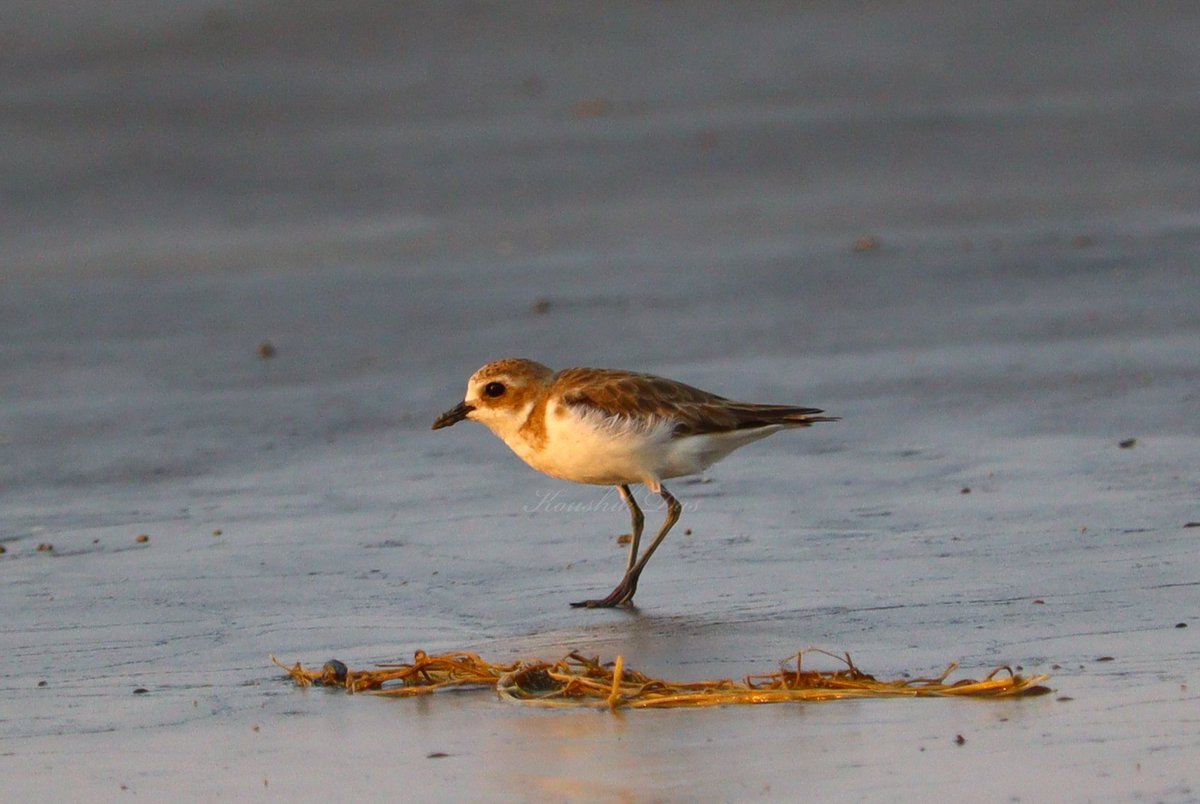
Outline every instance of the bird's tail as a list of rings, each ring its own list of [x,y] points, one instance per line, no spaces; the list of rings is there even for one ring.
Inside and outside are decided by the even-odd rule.
[[[735,411],[738,418],[738,429],[752,428],[773,425],[781,425],[787,427],[807,427],[817,423],[838,421],[841,417],[824,416],[822,409],[800,407],[752,404],[738,405]]]

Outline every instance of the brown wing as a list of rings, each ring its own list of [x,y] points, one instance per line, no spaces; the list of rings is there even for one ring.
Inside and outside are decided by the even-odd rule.
[[[785,427],[808,427],[815,423],[837,421],[838,417],[821,416],[823,409],[735,402],[726,404],[722,409],[722,417],[713,416],[702,410],[695,417],[678,423],[673,431],[676,436],[749,429],[777,425]]]
[[[577,368],[560,371],[553,382],[568,405],[598,412],[607,417],[656,419],[674,421],[673,436],[726,432],[773,425],[796,427],[808,426],[816,422],[837,420],[832,417],[822,417],[820,409],[735,402],[691,386],[651,375],[604,369]]]

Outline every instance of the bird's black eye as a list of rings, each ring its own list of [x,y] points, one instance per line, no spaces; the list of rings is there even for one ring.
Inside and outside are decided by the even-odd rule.
[[[493,398],[497,398],[501,396],[506,392],[506,388],[503,383],[494,381],[487,384],[483,389],[486,396]]]

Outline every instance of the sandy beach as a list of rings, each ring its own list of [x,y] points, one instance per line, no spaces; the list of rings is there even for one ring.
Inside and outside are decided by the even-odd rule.
[[[0,766],[5,800],[696,801],[1197,801],[1200,793],[1200,203],[1200,9],[1183,4],[783,3],[524,4],[426,3],[157,4],[125,0],[83,13],[53,2],[15,12],[0,27]],[[653,372],[736,398],[820,407],[843,420],[749,445],[701,476],[670,484],[686,511],[642,578],[635,609],[576,610],[567,602],[608,591],[622,572],[628,516],[611,492],[541,477],[478,424],[430,431],[479,365],[504,356]],[[297,687],[269,660],[361,667],[461,649],[499,661],[587,652],[678,681],[766,672],[808,645],[845,653],[879,677],[937,675],[953,661],[971,678],[1002,665],[1051,676],[1052,695],[1018,700],[885,700],[652,712],[537,711],[477,691],[401,701]]]

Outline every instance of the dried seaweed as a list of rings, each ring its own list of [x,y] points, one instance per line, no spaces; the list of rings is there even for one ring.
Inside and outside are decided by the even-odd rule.
[[[1048,694],[1047,675],[1021,676],[1008,667],[997,667],[981,680],[947,681],[958,665],[953,663],[938,677],[881,681],[857,668],[848,655],[839,656],[814,648],[794,654],[774,673],[752,675],[739,682],[729,679],[695,682],[668,682],[625,667],[621,655],[611,664],[573,652],[555,663],[518,661],[508,664],[491,664],[474,653],[458,652],[431,656],[419,650],[411,663],[381,665],[373,670],[353,671],[336,659],[326,663],[319,671],[306,669],[298,663],[289,668],[271,657],[300,686],[320,685],[385,696],[416,696],[456,687],[493,689],[501,699],[533,706],[622,709],[696,707],[891,697],[959,697],[992,698]],[[834,670],[803,669],[804,656],[818,653],[835,659],[844,666]]]

